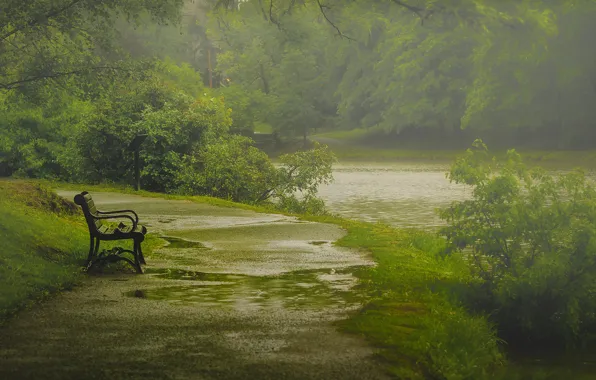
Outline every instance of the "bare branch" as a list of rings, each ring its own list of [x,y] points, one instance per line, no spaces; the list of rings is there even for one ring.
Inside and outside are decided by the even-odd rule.
[[[327,7],[321,4],[320,0],[316,0],[319,7],[320,11],[325,19],[337,32],[337,33],[340,37],[345,38],[352,41],[356,41],[354,39],[342,33],[340,29],[330,20],[325,12],[325,8],[327,8]]]
[[[281,31],[281,25],[273,16],[273,0],[270,0],[269,13],[269,21],[275,24]]]
[[[425,13],[425,9],[418,7],[409,5],[399,0],[391,0],[396,4],[405,8],[416,14],[420,19],[421,23],[421,25],[423,25],[425,17],[423,13],[424,11]]]

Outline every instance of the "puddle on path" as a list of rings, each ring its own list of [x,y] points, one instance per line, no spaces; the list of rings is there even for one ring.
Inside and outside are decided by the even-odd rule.
[[[136,297],[140,294],[149,301],[164,301],[171,304],[190,305],[196,304],[203,306],[233,309],[240,312],[275,308],[292,309],[341,307],[342,309],[359,306],[365,296],[353,288],[357,281],[351,272],[357,268],[350,268],[345,270],[323,272],[319,271],[307,271],[288,273],[282,275],[261,277],[231,274],[207,273],[172,269],[154,270],[146,272],[153,277],[176,280],[180,280],[181,285],[168,286],[134,290],[125,294],[130,297]],[[185,280],[192,281],[192,284],[184,284]]]
[[[175,237],[167,236],[161,236],[160,238],[168,242],[168,244],[162,249],[191,249],[189,248],[196,249],[210,249],[202,243],[197,241],[193,241]]]

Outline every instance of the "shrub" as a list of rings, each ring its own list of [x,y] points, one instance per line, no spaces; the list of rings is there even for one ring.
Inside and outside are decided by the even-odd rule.
[[[259,201],[263,193],[273,186],[276,178],[276,170],[265,153],[250,145],[252,141],[248,138],[240,136],[231,135],[205,147],[200,153],[196,159],[191,159],[191,167],[195,167],[194,174],[188,171],[180,171],[180,190],[184,193],[207,195],[228,199],[238,202],[253,203]]]
[[[441,231],[447,238],[450,250],[462,252],[468,259],[470,267],[482,282],[476,293],[478,305],[491,313],[498,323],[501,331],[508,337],[517,336],[535,341],[552,340],[572,345],[582,342],[582,338],[596,327],[596,190],[580,171],[559,175],[551,175],[540,169],[528,169],[515,151],[509,151],[503,163],[491,158],[487,147],[478,139],[472,148],[455,162],[447,176],[451,181],[472,186],[472,199],[454,203],[441,212],[441,217],[450,224]]]
[[[225,108],[222,100],[203,96],[197,99],[180,91],[173,90],[158,80],[149,80],[129,89],[108,94],[98,106],[94,115],[78,136],[77,140],[81,157],[83,157],[87,176],[84,180],[99,181],[121,181],[132,176],[132,152],[127,150],[127,146],[137,134],[147,134],[148,138],[144,143],[141,155],[143,169],[142,178],[144,188],[155,191],[174,191],[177,187],[175,182],[178,173],[186,169],[186,161],[197,154],[204,147],[226,133],[231,123],[229,110]]]
[[[208,195],[245,203],[258,203],[271,202],[281,209],[289,212],[318,214],[325,213],[324,202],[316,197],[319,185],[332,181],[332,165],[335,159],[334,155],[325,147],[316,146],[314,149],[286,155],[280,158],[282,164],[278,167],[274,166],[264,152],[252,146],[252,140],[245,137],[230,135],[204,147],[196,157],[189,157],[182,165],[185,169],[178,171],[174,182],[178,187],[178,193]]]

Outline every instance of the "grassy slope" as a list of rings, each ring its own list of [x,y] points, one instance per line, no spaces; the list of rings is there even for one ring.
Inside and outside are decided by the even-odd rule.
[[[87,232],[82,223],[73,218],[75,208],[38,185],[28,182],[0,181],[0,240],[3,244],[0,248],[0,322],[21,308],[56,291],[71,287],[80,277],[80,266],[88,245]]]
[[[0,180],[0,253],[0,324],[19,310],[64,289],[69,289],[81,280],[83,272],[82,267],[86,260],[89,244],[88,231],[81,213],[76,205],[59,197],[47,184],[39,181]],[[163,245],[164,241],[153,235],[148,235],[143,245],[145,256],[151,257],[153,250]],[[134,270],[121,263],[117,263],[100,270],[105,271],[124,271],[130,272]],[[201,201],[230,206],[231,202],[210,198]],[[102,249],[123,244],[120,242],[103,242]],[[147,193],[142,195],[163,196],[152,193]]]

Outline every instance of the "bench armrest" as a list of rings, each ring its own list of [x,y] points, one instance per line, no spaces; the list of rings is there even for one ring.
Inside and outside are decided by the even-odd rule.
[[[128,219],[132,222],[133,226],[132,231],[136,230],[137,226],[137,221],[134,219],[129,215],[124,214],[120,214],[118,215],[109,215],[105,216],[99,215],[93,215],[91,216],[95,219],[103,220],[110,219],[122,219],[120,218]]]
[[[129,213],[133,214],[135,219],[135,223],[138,224],[139,220],[138,214],[135,211],[131,210],[118,210],[116,211],[109,211],[107,212],[97,211],[97,214],[107,215],[120,214],[125,213]]]

